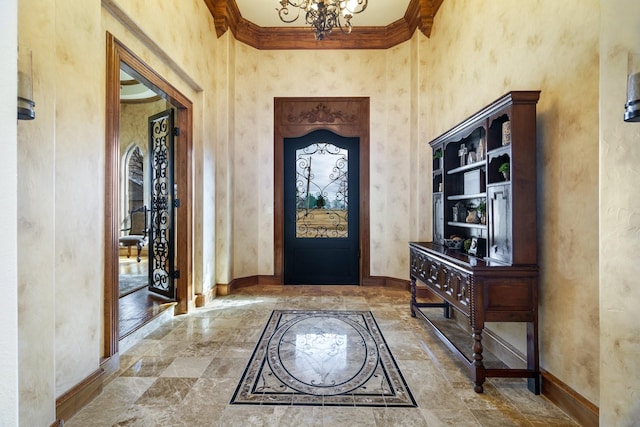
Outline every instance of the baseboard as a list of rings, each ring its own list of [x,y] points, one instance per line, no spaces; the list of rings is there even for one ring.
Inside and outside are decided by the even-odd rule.
[[[260,276],[257,276],[259,285],[272,286],[282,286],[282,284],[281,280],[278,276],[272,275],[259,275]]]
[[[233,289],[232,284],[232,282],[228,284],[217,284],[215,285],[216,291],[216,296],[227,296],[231,294]]]
[[[217,292],[217,296],[225,296],[230,295],[233,291],[238,289],[257,285],[268,286],[282,286],[281,280],[278,276],[270,275],[255,275],[246,277],[233,279],[229,284],[216,284]]]
[[[117,374],[120,367],[119,354],[118,352],[110,357],[103,359],[100,364],[100,368],[104,371],[103,380],[103,385],[105,385]]]
[[[195,295],[195,299],[194,304],[196,308],[204,307],[214,299],[218,295],[217,284],[212,287],[204,293],[199,293]]]
[[[570,387],[548,372],[541,369],[541,391],[544,396],[584,427],[597,427],[599,424],[599,408]],[[518,364],[526,364],[524,355],[512,346],[501,339],[491,330],[485,329],[483,336],[483,342],[486,349],[510,366],[514,366]]]
[[[99,394],[101,393],[103,386],[104,370],[99,368],[77,385],[56,399],[56,417],[63,422],[69,419]]]
[[[583,426],[588,427],[597,427],[599,423],[599,408],[570,387],[548,372],[541,369],[541,383],[542,394],[554,404]],[[483,344],[486,350],[492,353],[509,366],[526,365],[526,359],[524,355],[489,329],[484,329],[483,336]],[[428,288],[420,286],[417,289],[417,296],[434,302],[441,301],[440,297]],[[459,324],[469,329],[468,319],[457,319],[465,316],[454,316]]]
[[[407,280],[399,279],[391,277],[383,276],[371,276],[362,278],[362,286],[374,286],[392,288],[406,290],[408,291],[410,288],[410,282]]]
[[[541,369],[541,391],[543,395],[558,407],[584,427],[597,427],[599,424],[599,408],[570,387],[548,372]],[[526,364],[524,355],[508,343],[498,337],[495,333],[488,329],[485,329],[483,335],[483,342],[486,349],[492,353],[509,366],[516,366],[519,364]]]
[[[52,423],[49,427],[63,427],[64,423],[61,419],[58,419]]]
[[[233,279],[227,284],[216,284],[217,291],[217,295],[226,296],[230,295],[235,290],[246,287],[258,285],[259,283],[259,276],[255,275],[246,277]]]
[[[577,421],[582,427],[597,427],[599,424],[599,408],[581,395],[554,376],[546,371],[542,370],[541,374],[542,378],[542,391],[543,395]]]
[[[268,275],[255,275],[246,277],[233,279],[229,284],[215,284],[218,291],[217,295],[229,295],[235,290],[245,287],[258,285],[269,286],[282,286],[281,280],[278,276]],[[407,280],[384,276],[369,276],[362,279],[362,286],[374,286],[401,289],[409,291],[411,283]]]

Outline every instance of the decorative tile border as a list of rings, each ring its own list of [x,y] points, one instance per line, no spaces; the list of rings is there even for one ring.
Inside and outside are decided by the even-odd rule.
[[[399,369],[371,312],[365,311],[274,310],[267,324],[231,400],[230,404],[273,405],[348,406],[391,407],[417,407],[415,401]]]

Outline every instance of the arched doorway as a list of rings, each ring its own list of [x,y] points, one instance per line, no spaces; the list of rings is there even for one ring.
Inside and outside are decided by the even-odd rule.
[[[298,138],[317,130],[327,130],[343,137],[359,138],[359,193],[358,212],[359,284],[365,284],[370,278],[369,184],[369,97],[335,98],[315,98],[274,98],[274,105],[274,262],[274,274],[279,283],[284,283],[284,234],[285,226],[284,203],[284,138]]]

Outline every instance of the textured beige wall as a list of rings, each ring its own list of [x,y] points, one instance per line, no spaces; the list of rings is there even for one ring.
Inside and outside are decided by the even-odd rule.
[[[598,1],[540,2],[533,0],[515,3],[495,1],[478,4],[472,1],[447,0],[439,11],[430,40],[418,34],[410,41],[388,51],[257,51],[238,42],[235,46],[232,91],[234,98],[229,160],[232,166],[233,209],[243,214],[233,216],[232,278],[273,273],[273,96],[370,96],[371,100],[371,275],[407,278],[407,241],[427,238],[430,225],[428,187],[422,177],[429,166],[426,142],[509,90],[542,89],[539,111],[539,221],[541,280],[541,362],[544,367],[597,405],[599,397],[599,380],[598,297],[598,208],[598,179],[594,171],[598,166],[598,36],[592,29],[598,25]],[[520,349],[524,349],[523,327],[496,324],[491,326]]]
[[[96,2],[89,2],[80,7],[72,0],[62,0],[55,3],[55,61],[47,71],[53,70],[53,78],[47,79],[55,91],[55,116],[51,117],[54,121],[55,136],[54,179],[54,221],[55,233],[53,285],[55,289],[55,336],[56,396],[68,390],[89,374],[97,369],[96,362],[101,357],[99,342],[101,335],[101,323],[95,314],[100,313],[102,304],[103,250],[99,245],[85,243],[104,241],[103,222],[99,222],[104,210],[104,174],[99,173],[104,164],[104,101],[104,83],[105,55],[99,50],[104,41],[100,26],[100,5]],[[68,26],[63,23],[75,23]]]
[[[17,57],[16,46],[18,42],[18,7],[17,0],[3,1],[0,20],[0,99],[6,100],[0,106],[0,125],[3,130],[3,141],[0,145],[0,156],[4,163],[0,173],[0,179],[3,184],[3,190],[0,194],[0,204],[3,208],[0,212],[0,233],[3,237],[0,243],[0,268],[3,273],[3,309],[0,315],[0,323],[4,326],[0,330],[0,376],[3,380],[3,385],[0,389],[0,425],[12,426],[18,424],[19,410],[19,398],[18,371],[19,367],[18,342],[18,255],[16,249],[18,237],[17,222],[17,209],[5,207],[17,206],[18,200],[17,164],[18,156],[18,142],[15,103],[7,101],[15,98],[17,94]]]
[[[509,90],[542,90],[538,108],[538,198],[540,289],[540,334],[541,366],[595,404],[599,402],[598,237],[598,32],[599,6],[597,0],[539,1],[534,0],[504,1],[446,0],[439,10],[430,39],[422,39],[421,63],[427,69],[421,94],[425,99],[427,137],[433,138]],[[492,324],[495,330],[523,350],[523,328]]]
[[[110,31],[127,46],[194,103],[194,174],[196,178],[194,218],[194,275],[196,291],[212,286],[215,257],[212,239],[214,232],[213,167],[202,162],[212,159],[215,146],[215,82],[213,74],[216,39],[211,16],[204,2],[158,2],[151,9],[146,1],[103,1],[119,10],[116,18],[103,9],[101,0],[74,1],[21,0],[19,4],[20,42],[29,46],[33,52],[34,96],[37,106],[37,119],[25,126],[20,136],[18,179],[21,195],[18,202],[19,234],[18,250],[20,381],[20,416],[22,425],[50,425],[55,419],[55,399],[98,369],[103,347],[102,305],[103,301],[105,102],[105,32]]]
[[[235,81],[234,77],[235,59],[235,50],[234,46],[236,42],[228,31],[220,39],[215,70],[218,107],[216,114],[218,125],[216,129],[216,134],[218,141],[215,153],[215,213],[215,256],[216,262],[215,275],[216,283],[227,284],[234,278],[232,272],[233,253],[235,245],[232,237],[233,211],[233,162],[233,135],[235,112],[233,100],[235,96]]]
[[[417,115],[412,115],[416,94],[412,89],[412,76],[416,66],[412,57],[412,42],[407,42],[388,51],[259,51],[240,43],[236,45],[233,89],[234,99],[233,141],[229,158],[233,168],[233,209],[243,215],[233,215],[233,277],[244,277],[258,274],[273,275],[273,98],[315,96],[331,97],[358,96],[370,97],[371,118],[370,134],[371,275],[399,277],[407,277],[408,255],[407,243],[412,236],[409,230],[417,228],[409,219],[411,215],[412,179],[411,172],[412,154],[416,149],[415,134]]]
[[[216,172],[215,167],[217,144],[217,94],[218,82],[215,70],[217,66],[221,43],[216,37],[212,16],[203,1],[185,3],[177,2],[157,2],[151,7],[147,0],[101,0],[108,10],[103,9],[102,22],[103,30],[111,33],[193,103],[193,212],[193,269],[194,293],[207,292],[216,282],[215,271],[216,259],[213,235],[217,233],[215,222]]]
[[[627,123],[623,121],[624,104],[626,100],[627,57],[629,53],[640,54],[640,4],[635,0],[601,0],[600,116],[600,295],[601,348],[600,381],[601,385],[600,404],[600,426],[637,426],[640,419],[640,345],[637,317],[640,298],[640,265],[635,256],[640,250],[640,200],[638,189],[638,173],[640,162],[640,123]]]
[[[171,107],[165,100],[161,99],[152,102],[142,103],[121,103],[120,126],[120,157],[122,157],[132,144],[137,144],[145,155],[148,151],[148,118]]]
[[[56,132],[55,125],[56,71],[56,13],[54,5],[50,2],[38,0],[21,0],[19,4],[19,43],[32,50],[33,91],[36,108],[36,120],[19,124],[18,165],[18,296],[19,345],[20,417],[23,425],[47,425],[55,419],[54,339],[56,326],[55,319],[55,205],[54,201]],[[36,20],[31,17],[30,10],[39,10],[40,14]]]
[[[638,203],[633,191],[640,126],[621,122],[627,51],[637,46],[638,8],[636,0],[571,0],[562,2],[446,0],[438,14],[430,40],[421,35],[389,51],[260,52],[236,42],[228,33],[218,40],[204,2],[160,2],[149,9],[147,0],[113,2],[134,25],[133,29],[100,8],[101,1],[20,0],[20,39],[34,51],[34,88],[38,119],[20,127],[18,180],[20,192],[18,207],[19,227],[18,262],[20,337],[20,412],[27,425],[48,425],[54,418],[55,399],[98,368],[102,342],[102,286],[104,130],[104,34],[107,29],[194,102],[194,272],[197,290],[238,277],[273,273],[273,96],[371,96],[371,274],[407,278],[407,241],[426,238],[430,228],[428,186],[429,155],[426,142],[510,89],[539,89],[539,219],[541,282],[541,366],[601,408],[604,425],[631,425],[637,413],[639,375],[637,333],[631,322],[639,295],[631,279],[640,273],[628,254],[637,252],[637,239],[627,237],[636,235]],[[598,83],[601,97],[601,153],[598,159]],[[520,347],[515,330],[496,325],[497,329]],[[598,45],[599,7],[602,11],[601,59]],[[599,195],[597,169],[600,161],[602,186]],[[600,235],[597,206],[601,206]],[[26,10],[39,12],[22,18]]]
[[[193,103],[193,233],[193,281],[195,293],[207,292],[215,283],[215,251],[213,237],[215,233],[215,175],[214,162],[216,146],[216,79],[215,72],[217,47],[219,43],[215,36],[213,20],[204,2],[155,2],[152,8],[146,0],[102,0],[108,9],[103,9],[102,18],[103,31],[109,31],[161,76]]]

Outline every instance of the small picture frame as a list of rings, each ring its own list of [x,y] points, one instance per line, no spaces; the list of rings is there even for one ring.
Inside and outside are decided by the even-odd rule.
[[[482,238],[479,238],[473,237],[469,240],[471,240],[470,246],[468,252],[471,255],[478,257],[484,257],[485,255],[484,250],[485,252],[485,246],[486,240]]]
[[[472,238],[471,239],[471,243],[468,252],[470,254],[476,256],[478,255],[478,239],[474,237]]]

